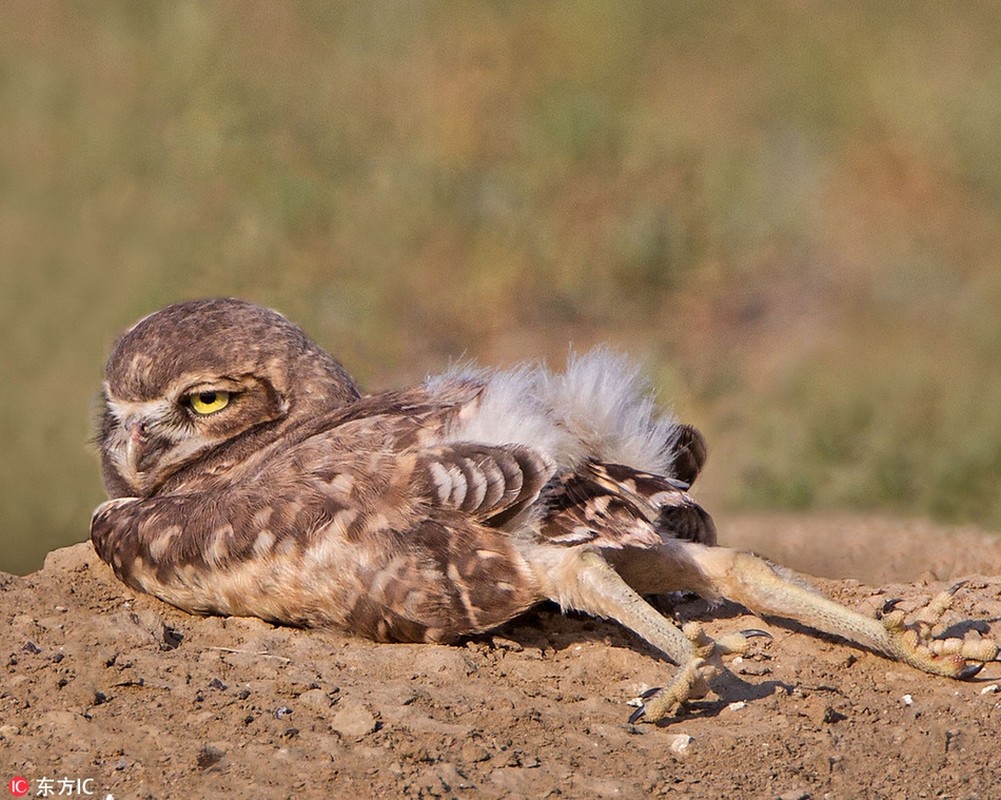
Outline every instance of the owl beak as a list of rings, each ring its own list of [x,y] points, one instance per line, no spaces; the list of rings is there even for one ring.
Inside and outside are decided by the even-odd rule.
[[[143,418],[130,421],[126,426],[128,434],[126,442],[126,460],[129,470],[134,476],[143,471],[143,465],[145,446],[148,440],[148,421]]]
[[[130,441],[133,445],[138,444],[146,440],[147,432],[147,422],[143,418],[132,422],[128,429]]]

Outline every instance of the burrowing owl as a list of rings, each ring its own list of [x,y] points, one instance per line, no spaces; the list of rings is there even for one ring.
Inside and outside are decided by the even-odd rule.
[[[125,583],[190,612],[253,616],[294,625],[337,626],[383,641],[445,641],[491,629],[549,598],[561,606],[616,620],[642,637],[681,668],[665,687],[649,695],[633,718],[661,719],[687,700],[703,696],[723,668],[720,655],[746,648],[748,631],[713,641],[695,626],[681,630],[644,601],[641,595],[686,590],[713,600],[727,597],[759,613],[799,621],[933,673],[966,678],[999,653],[991,640],[932,639],[929,629],[951,595],[941,595],[909,626],[898,610],[873,620],[823,598],[752,555],[717,546],[713,521],[688,493],[707,456],[702,435],[656,410],[646,384],[627,360],[600,350],[572,359],[562,375],[532,365],[505,371],[453,369],[406,390],[364,396],[339,363],[280,314],[240,300],[180,302],[141,320],[116,341],[106,366],[99,439],[104,482],[110,498],[94,512],[90,534],[97,551]]]

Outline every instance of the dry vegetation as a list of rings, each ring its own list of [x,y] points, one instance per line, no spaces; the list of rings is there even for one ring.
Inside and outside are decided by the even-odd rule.
[[[0,353],[6,376],[0,387],[0,569],[26,572],[51,547],[83,538],[89,510],[101,497],[94,460],[84,449],[89,403],[111,337],[134,318],[176,298],[231,293],[278,307],[303,324],[372,388],[413,379],[459,355],[504,362],[541,355],[558,364],[568,346],[607,340],[646,359],[664,396],[708,431],[715,451],[701,496],[711,507],[874,507],[1001,526],[1001,162],[997,157],[1001,124],[1001,7],[985,4],[703,3],[226,3],[34,2],[5,2],[0,35]]]

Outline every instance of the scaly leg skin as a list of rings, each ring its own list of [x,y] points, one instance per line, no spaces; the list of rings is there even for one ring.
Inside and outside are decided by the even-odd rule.
[[[739,551],[690,543],[673,542],[661,551],[644,551],[643,589],[652,593],[684,589],[697,592],[708,598],[726,597],[757,613],[788,619],[842,638],[932,674],[962,679],[972,678],[988,661],[1001,661],[1001,648],[992,640],[972,637],[939,639],[931,631],[949,606],[961,583],[938,595],[907,624],[905,612],[894,608],[894,600],[886,605],[881,619],[872,619],[840,605],[778,573],[763,559]],[[697,625],[688,624],[683,632],[644,601],[599,553],[583,552],[575,563],[576,586],[554,598],[563,605],[616,621],[635,632],[681,668],[668,685],[649,693],[630,720],[658,721],[670,715],[687,701],[704,697],[724,670],[721,655],[747,652],[749,636],[763,635],[759,630],[730,634],[714,642]],[[666,584],[653,589],[650,566],[656,568],[659,554]]]
[[[681,668],[668,685],[646,694],[644,705],[629,718],[632,723],[642,717],[650,721],[656,721],[668,716],[687,701],[704,697],[709,692],[712,682],[725,670],[720,658],[724,654],[747,652],[748,636],[767,635],[760,631],[748,631],[743,634],[731,634],[717,642],[708,637],[697,623],[688,623],[683,632],[640,597],[598,553],[584,552],[579,559],[576,590],[559,598],[562,604],[601,617],[614,619],[639,635]]]
[[[932,636],[932,629],[947,609],[961,583],[941,593],[917,613],[913,624],[905,624],[906,614],[889,603],[881,619],[871,619],[838,604],[782,576],[764,560],[750,554],[727,549],[686,544],[686,554],[704,577],[709,591],[741,604],[756,613],[786,618],[847,640],[929,673],[960,679],[972,678],[987,662],[999,660],[999,643],[978,637],[939,639]]]
[[[750,650],[750,637],[759,636],[771,638],[770,634],[756,629],[727,634],[719,639],[711,639],[697,622],[685,623],[682,630],[695,647],[695,657],[682,667],[678,673],[667,686],[648,691],[642,696],[644,702],[629,718],[630,724],[645,718],[653,723],[673,714],[690,700],[701,699],[709,692],[716,679],[727,670],[721,660],[721,655],[744,655]]]

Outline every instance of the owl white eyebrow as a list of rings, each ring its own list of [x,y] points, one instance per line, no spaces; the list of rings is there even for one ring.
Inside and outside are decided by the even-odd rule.
[[[105,396],[107,400],[107,406],[113,417],[119,422],[132,418],[142,417],[149,418],[157,418],[163,416],[170,408],[170,403],[162,399],[158,399],[146,401],[132,401],[119,399],[112,394],[105,383]]]

